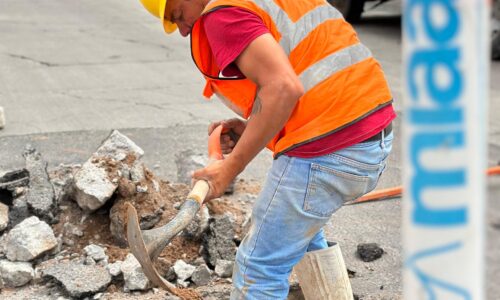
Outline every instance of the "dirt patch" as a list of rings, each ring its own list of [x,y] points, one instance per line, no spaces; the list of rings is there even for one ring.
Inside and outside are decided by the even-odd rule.
[[[113,238],[109,229],[110,220],[105,212],[105,208],[93,214],[85,214],[76,203],[70,200],[66,200],[59,206],[64,208],[61,213],[59,223],[53,225],[53,229],[56,236],[61,236],[63,239],[63,245],[62,250],[66,250],[70,254],[74,253],[83,254],[83,248],[90,244],[95,244],[104,246],[108,249],[106,251],[109,258],[109,262],[111,263],[117,260],[124,260],[129,250],[121,248],[113,243]],[[83,235],[75,234],[75,231]]]

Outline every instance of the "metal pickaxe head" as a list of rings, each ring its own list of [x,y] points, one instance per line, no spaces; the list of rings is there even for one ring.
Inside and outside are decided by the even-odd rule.
[[[193,188],[182,205],[177,215],[167,224],[161,227],[148,230],[141,230],[139,226],[139,222],[136,210],[131,204],[127,204],[127,212],[128,216],[127,233],[128,243],[131,251],[141,265],[146,276],[154,284],[170,291],[175,294],[177,289],[174,285],[163,278],[156,270],[153,263],[164,249],[176,235],[189,225],[202,205],[205,198],[209,191],[209,186],[206,181],[202,180],[196,182]],[[208,164],[216,160],[223,159],[220,143],[220,138],[223,126],[219,125],[210,135],[208,144],[209,160]]]

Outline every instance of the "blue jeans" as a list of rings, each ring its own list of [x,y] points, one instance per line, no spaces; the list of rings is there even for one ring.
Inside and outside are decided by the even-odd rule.
[[[346,202],[357,198],[374,189],[385,166],[387,157],[391,151],[393,135],[391,133],[382,140],[360,143],[324,156],[305,159],[283,155],[274,161],[264,186],[254,205],[249,231],[238,248],[233,275],[233,288],[231,299],[259,300],[270,299],[287,299],[289,287],[288,279],[294,265],[298,263],[306,252],[326,248],[327,245],[322,228],[334,212]]]

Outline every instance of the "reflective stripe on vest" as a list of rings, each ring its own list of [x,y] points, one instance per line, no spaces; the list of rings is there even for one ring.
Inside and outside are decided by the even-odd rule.
[[[322,23],[331,19],[338,19],[343,18],[342,14],[336,9],[325,2],[325,5],[319,6],[304,15],[296,22],[291,21],[285,12],[272,0],[254,0],[254,3],[267,12],[276,24],[279,32],[283,35],[280,44],[287,55],[290,55],[291,51],[304,39],[309,35],[309,33]],[[288,37],[285,33],[289,33]]]
[[[360,62],[372,56],[371,51],[365,46],[360,43],[358,43],[331,54],[309,67],[300,74],[299,77],[306,93],[308,91],[318,84],[332,75],[352,65]]]

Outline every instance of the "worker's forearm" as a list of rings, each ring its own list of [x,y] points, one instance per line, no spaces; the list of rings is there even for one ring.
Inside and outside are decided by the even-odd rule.
[[[279,86],[270,84],[260,89],[254,104],[251,116],[248,121],[246,128],[231,154],[228,158],[230,163],[236,166],[239,174],[246,166],[268,143],[284,126],[293,110],[296,103],[302,94],[301,87]]]

